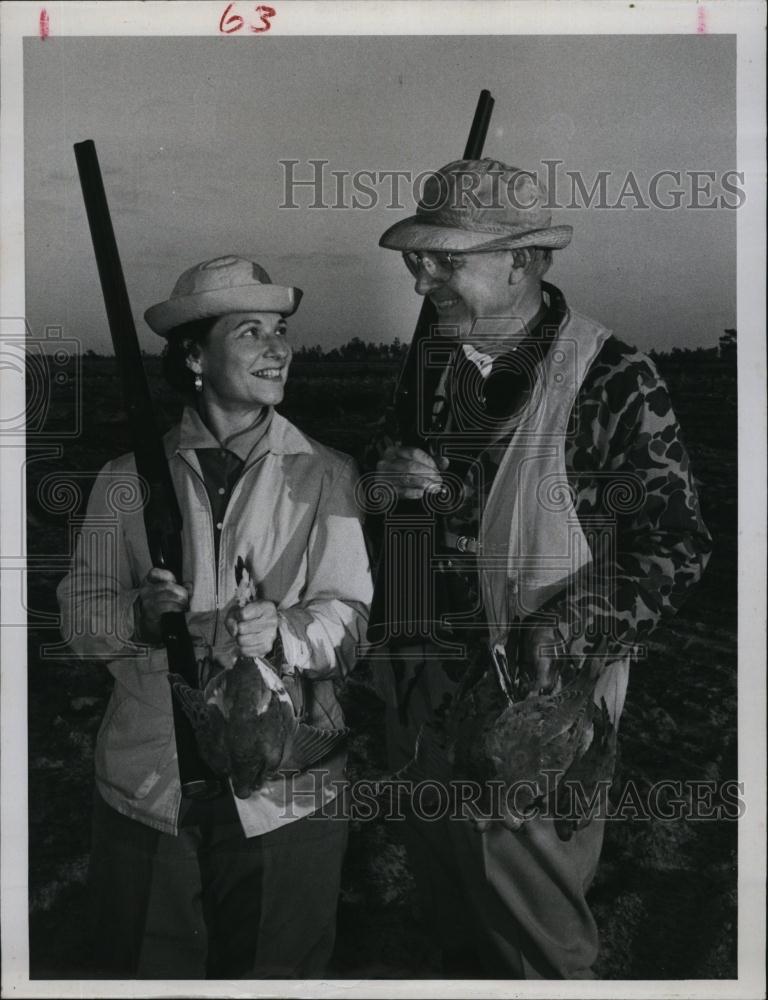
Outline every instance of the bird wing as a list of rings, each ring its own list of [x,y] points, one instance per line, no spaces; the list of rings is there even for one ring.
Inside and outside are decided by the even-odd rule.
[[[206,763],[218,774],[226,774],[229,770],[229,757],[224,736],[225,720],[217,706],[206,704],[205,695],[201,690],[193,688],[178,674],[169,672],[168,677],[172,692],[191,724],[202,756]]]
[[[214,675],[210,677],[202,692],[203,700],[209,706],[214,705],[220,710],[225,719],[228,715],[228,708],[225,701],[225,697],[229,675],[231,671],[227,669],[221,669]]]
[[[299,723],[288,742],[281,766],[281,770],[293,770],[304,771],[340,750],[346,743],[350,732],[349,728],[333,729],[324,729],[305,723]]]
[[[209,723],[209,715],[203,692],[199,689],[192,688],[180,674],[169,672],[168,678],[173,694],[189,719],[195,730],[205,728]]]
[[[605,699],[601,698],[600,708],[592,706],[593,723],[591,740],[584,751],[578,754],[564,776],[558,788],[557,809],[558,814],[555,820],[555,828],[561,840],[568,841],[573,833],[586,827],[593,819],[592,812],[574,813],[576,789],[580,790],[582,797],[589,801],[596,793],[600,783],[604,783],[606,792],[613,778],[616,764],[617,744],[617,734],[608,712]]]

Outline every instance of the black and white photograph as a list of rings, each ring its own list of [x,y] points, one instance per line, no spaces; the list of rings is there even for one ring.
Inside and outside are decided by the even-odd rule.
[[[5,996],[763,997],[765,993],[765,692],[766,682],[765,5],[755,3],[426,1],[222,3],[7,3],[2,6],[0,323],[2,990]]]

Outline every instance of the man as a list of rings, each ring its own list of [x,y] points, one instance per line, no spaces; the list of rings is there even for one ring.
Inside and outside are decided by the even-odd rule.
[[[388,228],[379,244],[402,253],[418,293],[432,300],[440,327],[461,344],[433,400],[434,435],[425,449],[388,440],[379,449],[378,478],[412,500],[461,483],[441,526],[443,566],[450,566],[450,606],[438,609],[466,649],[464,664],[441,654],[440,640],[393,650],[398,669],[379,671],[386,702],[391,765],[400,767],[412,757],[419,728],[441,713],[468,664],[494,663],[501,682],[518,670],[531,694],[556,692],[583,668],[599,674],[593,700],[606,703],[612,726],[618,725],[626,691],[630,657],[661,619],[674,613],[705,567],[710,547],[669,396],[651,361],[595,322],[570,309],[559,289],[543,280],[555,252],[571,242],[571,226],[553,225],[544,190],[531,174],[490,159],[449,163],[429,179],[415,215]],[[455,818],[429,823],[411,814],[404,830],[411,860],[449,975],[485,974],[505,978],[591,978],[598,947],[596,927],[585,897],[598,863],[604,830],[598,819],[562,840],[552,818],[509,815],[504,822]]]

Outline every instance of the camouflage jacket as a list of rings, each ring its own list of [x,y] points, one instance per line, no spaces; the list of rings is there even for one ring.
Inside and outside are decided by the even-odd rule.
[[[578,393],[573,432],[568,435],[565,456],[566,469],[577,516],[588,537],[598,519],[608,513],[616,520],[614,551],[608,555],[593,551],[594,563],[586,576],[555,597],[541,610],[555,613],[570,655],[625,655],[628,647],[637,649],[661,619],[675,613],[705,568],[711,549],[711,539],[701,515],[689,461],[667,388],[651,360],[611,335],[591,365]],[[471,463],[458,470],[465,480],[465,502],[447,521],[452,536],[477,537],[479,519],[498,464],[498,449],[478,447]],[[605,473],[630,474],[642,485],[643,502],[626,515],[617,515],[608,498],[612,478]],[[481,378],[472,362],[460,355],[454,378],[458,381],[462,366],[470,381],[461,388],[465,395],[479,390]],[[470,568],[462,573],[468,608],[478,605],[476,571]]]

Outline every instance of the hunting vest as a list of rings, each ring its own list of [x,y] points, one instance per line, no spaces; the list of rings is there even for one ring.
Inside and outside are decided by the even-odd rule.
[[[543,361],[539,378],[522,413],[515,416],[515,431],[508,440],[479,522],[478,570],[491,647],[503,647],[513,623],[539,611],[549,598],[567,588],[569,581],[592,561],[592,554],[575,509],[565,463],[566,435],[572,432],[579,415],[574,408],[585,376],[611,331],[570,309]],[[617,720],[623,705],[629,662],[628,657],[614,663],[615,669],[603,673],[595,698],[605,694],[611,716]]]

